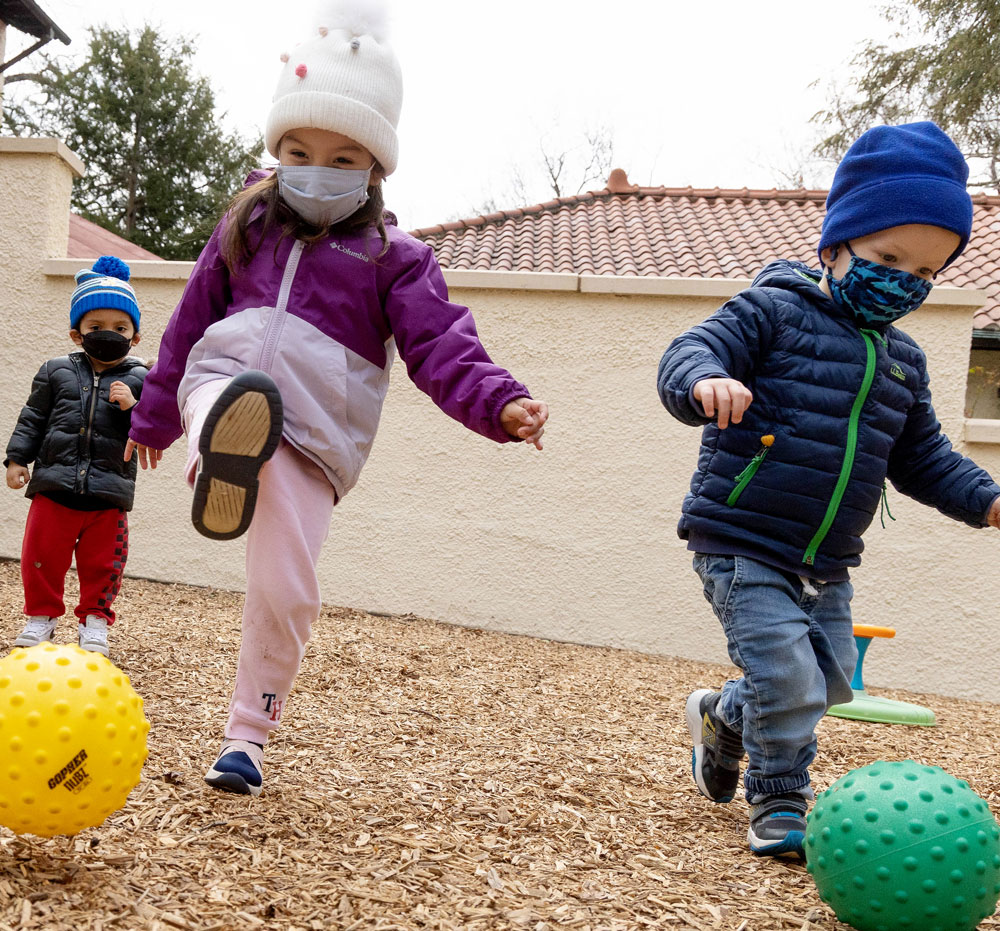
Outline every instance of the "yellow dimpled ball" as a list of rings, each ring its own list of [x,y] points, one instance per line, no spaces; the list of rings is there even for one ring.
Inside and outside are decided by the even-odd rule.
[[[148,754],[146,738],[150,725],[143,712],[143,703],[127,676],[104,656],[69,645],[46,644],[16,649],[0,660],[0,824],[16,832],[49,837],[62,834],[71,835],[100,823],[123,806],[131,790],[138,784],[142,767]]]

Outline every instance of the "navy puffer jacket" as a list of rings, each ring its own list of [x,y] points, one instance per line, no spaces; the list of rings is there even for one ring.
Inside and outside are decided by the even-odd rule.
[[[819,273],[802,264],[780,261],[767,266],[750,288],[736,296],[709,318],[672,341],[657,371],[659,395],[670,413],[686,424],[705,425],[696,473],[684,501],[678,533],[701,551],[749,555],[786,571],[824,580],[846,579],[848,568],[859,565],[863,535],[878,509],[886,478],[901,492],[973,527],[981,527],[1000,488],[984,470],[952,448],[933,411],[924,354],[907,334],[891,325],[882,332],[862,331],[818,288]],[[708,377],[730,377],[745,383],[754,397],[741,422],[721,430],[706,418],[691,393],[694,383]]]
[[[109,507],[132,509],[136,474],[136,456],[128,464],[122,460],[131,422],[131,411],[123,411],[108,399],[111,383],[120,380],[128,386],[134,397],[139,398],[148,369],[139,359],[130,357],[96,375],[83,351],[50,360],[42,365],[33,381],[30,396],[21,413],[6,450],[5,466],[11,461],[24,466],[34,463],[26,493],[28,497],[47,492],[66,492],[106,499]]]

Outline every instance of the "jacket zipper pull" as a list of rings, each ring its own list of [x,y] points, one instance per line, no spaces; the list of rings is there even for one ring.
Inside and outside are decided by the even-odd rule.
[[[885,481],[883,481],[880,508],[880,519],[882,528],[885,529],[885,525],[884,514],[888,514],[890,520],[895,521],[896,519],[890,512],[887,497],[887,486]]]
[[[758,452],[748,464],[734,479],[735,484],[727,499],[727,506],[734,506],[746,486],[751,480],[774,442],[774,436],[769,434],[761,437],[761,446]]]
[[[735,480],[738,484],[745,477],[752,477],[774,442],[774,436],[769,434],[761,437],[761,447],[745,468],[736,476]]]

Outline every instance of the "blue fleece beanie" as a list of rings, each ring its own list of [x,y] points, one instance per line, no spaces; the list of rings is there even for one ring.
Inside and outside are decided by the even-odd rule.
[[[964,157],[950,137],[933,122],[926,121],[896,126],[877,126],[867,131],[851,146],[838,166],[826,203],[826,211],[818,250],[900,225],[923,224],[937,226],[956,233],[962,241],[944,265],[951,264],[966,247],[971,232],[973,204],[965,186],[969,173]]]
[[[140,328],[140,313],[134,291],[127,282],[130,276],[129,266],[123,261],[113,256],[101,256],[89,270],[85,269],[76,273],[75,278],[77,285],[71,297],[70,322],[71,329],[77,329],[81,318],[89,311],[99,309],[112,309],[124,311],[132,320],[136,333]]]

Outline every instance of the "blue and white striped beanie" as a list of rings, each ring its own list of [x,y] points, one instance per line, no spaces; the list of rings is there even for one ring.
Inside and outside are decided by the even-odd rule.
[[[99,258],[90,269],[83,269],[75,274],[76,287],[71,298],[70,321],[71,329],[76,329],[83,315],[90,311],[98,309],[114,309],[124,311],[132,320],[136,333],[140,328],[140,313],[134,291],[128,283],[130,272],[129,266],[119,258],[105,255]]]

